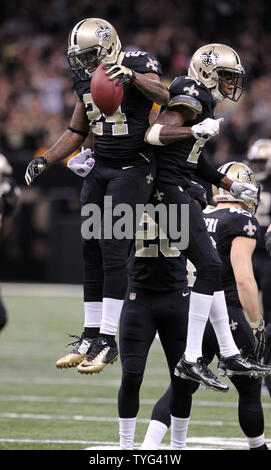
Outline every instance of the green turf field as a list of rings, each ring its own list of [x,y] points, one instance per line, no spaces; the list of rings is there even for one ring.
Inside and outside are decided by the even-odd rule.
[[[3,286],[3,298],[9,314],[9,323],[0,335],[0,450],[37,450],[103,448],[118,446],[117,396],[120,379],[120,362],[110,365],[100,374],[87,376],[81,375],[75,369],[57,370],[55,364],[57,359],[70,350],[63,347],[71,341],[67,334],[81,334],[83,318],[83,312],[80,288],[69,287],[66,291],[60,286],[55,288],[33,289],[29,286],[21,288]],[[237,420],[237,395],[232,387],[226,395],[200,389],[194,399],[188,436],[188,446],[192,449],[247,449],[247,445]],[[141,391],[141,404],[135,438],[137,449],[142,441],[153,404],[165,390],[168,384],[168,374],[160,344],[156,339],[151,350]],[[263,403],[266,427],[265,434],[271,448],[271,402],[269,396],[263,396]],[[168,436],[164,442],[165,446],[169,442]]]

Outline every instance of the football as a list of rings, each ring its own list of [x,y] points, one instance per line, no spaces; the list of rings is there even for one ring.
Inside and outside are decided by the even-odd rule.
[[[105,75],[107,70],[104,70],[103,67],[106,63],[101,63],[97,68],[93,74],[91,81],[90,89],[94,102],[102,113],[108,116],[110,116],[114,114],[120,105],[123,98],[124,89],[123,84],[116,86],[116,80],[110,81],[108,76]]]

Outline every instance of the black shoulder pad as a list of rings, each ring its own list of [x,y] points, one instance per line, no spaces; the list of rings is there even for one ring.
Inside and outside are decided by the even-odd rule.
[[[172,97],[168,104],[168,108],[172,108],[178,106],[184,106],[189,108],[195,111],[199,114],[203,113],[202,112],[202,104],[198,100],[191,96],[187,95],[177,95],[173,97]]]

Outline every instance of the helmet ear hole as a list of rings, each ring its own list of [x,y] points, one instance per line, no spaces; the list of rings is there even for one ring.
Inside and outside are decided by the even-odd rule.
[[[208,75],[204,70],[203,73],[202,73],[204,78],[208,79],[210,77]]]

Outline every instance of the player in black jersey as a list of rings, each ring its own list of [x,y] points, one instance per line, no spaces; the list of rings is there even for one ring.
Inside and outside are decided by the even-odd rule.
[[[271,364],[271,300],[270,296],[271,286],[271,258],[266,254],[265,241],[266,231],[271,222],[271,139],[259,139],[251,146],[248,152],[248,160],[250,165],[261,188],[261,200],[257,212],[256,217],[260,225],[260,238],[255,250],[253,258],[253,263],[256,281],[262,294],[263,313],[266,326],[266,346],[264,358],[265,363]],[[271,396],[271,377],[266,377],[265,383]]]
[[[41,157],[29,163],[26,173],[26,178],[28,185],[50,164],[66,157],[79,147],[89,134],[89,126],[94,138],[94,152],[95,166],[84,181],[81,194],[82,208],[87,208],[89,203],[98,207],[102,214],[101,240],[82,236],[84,265],[84,299],[85,319],[84,330],[78,344],[70,354],[57,361],[57,367],[78,366],[79,372],[90,373],[101,371],[105,365],[117,359],[118,353],[115,337],[120,313],[127,284],[126,264],[130,240],[126,239],[119,240],[115,237],[107,238],[104,234],[105,226],[104,217],[107,210],[104,206],[105,196],[112,200],[112,212],[118,204],[127,204],[134,210],[136,204],[148,202],[154,185],[155,169],[154,150],[149,144],[144,142],[144,135],[149,125],[149,115],[154,101],[160,104],[166,104],[169,99],[168,89],[160,81],[161,70],[159,62],[145,51],[123,52],[117,32],[109,22],[98,18],[87,18],[76,24],[69,37],[68,59],[73,72],[73,85],[75,92],[76,102],[70,125],[57,142]],[[90,91],[91,76],[101,62],[111,64],[107,73],[110,78],[124,83],[124,95],[121,105],[113,116],[104,116],[94,103]],[[111,221],[113,225],[121,218],[115,214]],[[88,158],[90,153],[83,151],[79,157]],[[82,214],[82,227],[87,217]]]
[[[135,242],[128,261],[128,287],[120,319],[120,355],[122,367],[122,378],[118,398],[120,441],[121,450],[132,450],[136,423],[136,418],[139,408],[139,394],[149,349],[158,331],[168,364],[172,386],[171,414],[173,423],[172,427],[173,433],[180,420],[187,420],[190,414],[192,391],[198,386],[194,381],[178,379],[174,374],[175,365],[180,353],[184,351],[187,331],[187,327],[189,300],[189,291],[187,285],[187,277],[186,260],[177,248],[171,247],[168,239],[164,238],[159,229],[159,220],[154,220],[148,213],[144,213],[141,221],[140,228],[136,234]],[[192,197],[199,201],[201,208],[206,207],[206,199],[196,183],[188,190]],[[213,375],[214,387],[217,379]],[[224,391],[228,391],[228,386],[224,385]]]
[[[249,202],[257,197],[257,188],[251,184],[234,182],[207,164],[202,154],[205,143],[212,137],[218,134],[220,121],[214,119],[214,110],[216,103],[226,98],[237,101],[242,94],[243,88],[244,69],[236,52],[228,46],[219,44],[209,44],[198,49],[192,57],[187,76],[176,77],[169,88],[171,100],[146,133],[146,141],[156,146],[158,166],[157,177],[157,199],[169,208],[169,204],[189,205],[189,245],[182,253],[197,267],[197,278],[191,292],[187,343],[185,353],[178,365],[179,373],[208,385],[208,370],[202,371],[199,359],[202,355],[202,339],[206,323],[209,317],[214,324],[221,350],[221,355],[239,370],[245,370],[240,353],[233,340],[227,319],[227,311],[221,279],[221,262],[210,241],[200,210],[190,198],[187,189],[190,185],[191,175],[195,174],[204,180],[230,191],[233,195]],[[177,211],[180,219],[181,212]]]
[[[264,355],[264,323],[262,319],[257,286],[253,272],[252,255],[260,234],[259,224],[251,212],[255,210],[254,204],[245,205],[240,198],[234,198],[226,191],[213,187],[214,200],[218,203],[216,207],[207,207],[203,214],[209,235],[221,258],[223,267],[222,280],[226,298],[229,316],[228,320],[236,343],[245,354],[258,361]],[[264,420],[261,402],[261,379],[238,375],[229,377],[239,393],[238,415],[240,426],[246,437],[250,449],[257,450],[267,450],[264,435]],[[157,449],[170,424],[170,388],[157,403],[153,409],[152,418],[141,449]],[[203,340],[203,357],[209,364],[216,354],[219,358],[219,347],[212,324],[208,320]],[[219,168],[221,172],[228,175],[233,180],[245,181],[251,179],[251,170],[244,165],[235,162],[231,162]],[[184,418],[180,423],[180,432],[179,436],[180,448],[185,446],[185,438],[189,415],[186,422]],[[192,286],[195,279],[195,268],[189,263],[189,285]],[[223,375],[225,371],[224,364],[220,364]],[[245,310],[249,321],[245,317],[243,310]]]

